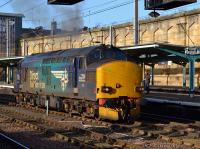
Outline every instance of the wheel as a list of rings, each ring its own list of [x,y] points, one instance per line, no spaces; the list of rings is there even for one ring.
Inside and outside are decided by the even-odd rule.
[[[127,122],[130,116],[130,105],[129,100],[128,102],[125,98],[123,101],[122,99],[122,108],[121,106],[122,109],[121,118],[124,123],[124,121]]]
[[[99,116],[99,110],[96,109],[95,112],[94,116],[95,120],[100,121],[101,119]]]
[[[128,115],[127,110],[123,109],[125,110],[122,110],[121,117],[122,122],[123,121],[127,121],[128,119]]]
[[[73,117],[73,113],[71,112],[69,112],[69,116],[72,117]]]
[[[101,118],[99,116],[95,116],[95,120],[97,121],[101,121]]]

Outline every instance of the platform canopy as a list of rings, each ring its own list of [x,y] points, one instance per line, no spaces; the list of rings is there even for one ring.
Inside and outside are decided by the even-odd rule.
[[[25,57],[21,56],[18,56],[20,57],[14,57],[4,58],[0,58],[0,66],[5,66],[16,65],[17,63],[18,62]]]
[[[151,64],[155,64],[161,62],[167,61],[171,61],[178,64],[183,64],[188,63],[190,59],[195,59],[196,61],[200,59],[200,52],[198,53],[195,51],[196,52],[191,52],[191,50],[193,51],[199,48],[192,48],[188,47],[180,45],[169,44],[165,43],[152,43],[150,44],[144,44],[133,46],[128,46],[120,47],[120,49],[124,51],[128,54],[132,56],[134,59],[140,63]]]
[[[187,47],[179,45],[176,45],[164,43],[153,43],[151,44],[147,44],[132,46],[120,47],[120,48],[135,59],[138,63],[145,64],[152,66],[152,73],[154,68],[154,64],[165,61],[171,61],[175,63],[179,64],[183,66],[183,84],[184,88],[186,84],[186,64],[189,63],[189,77],[190,81],[189,88],[189,94],[192,96],[194,92],[194,85],[195,65],[195,61],[199,61],[200,59],[200,48],[198,47]]]

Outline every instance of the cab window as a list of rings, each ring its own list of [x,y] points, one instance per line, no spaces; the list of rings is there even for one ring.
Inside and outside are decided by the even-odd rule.
[[[121,51],[117,49],[111,48],[107,49],[97,49],[93,51],[88,55],[87,59],[87,63],[89,66],[89,64],[103,60],[109,59],[120,60],[127,60],[127,56]]]
[[[79,69],[85,69],[85,58],[84,57],[80,57],[79,60]]]

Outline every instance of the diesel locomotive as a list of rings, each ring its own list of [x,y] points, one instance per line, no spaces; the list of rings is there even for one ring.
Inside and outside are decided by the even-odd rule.
[[[15,84],[15,92],[17,92],[16,101],[26,103],[36,106],[45,106],[45,101],[48,100],[49,107],[68,112],[71,114],[80,114],[80,115],[93,117],[98,119],[121,120],[126,120],[129,118],[134,118],[138,116],[140,111],[139,104],[141,96],[140,88],[142,76],[140,67],[136,63],[129,61],[127,55],[116,47],[104,45],[97,46],[94,46],[83,48],[70,49],[30,55],[21,60],[18,65],[17,70]]]

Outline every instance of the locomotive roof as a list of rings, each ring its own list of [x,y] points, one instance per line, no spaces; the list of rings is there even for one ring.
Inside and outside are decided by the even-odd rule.
[[[67,57],[84,56],[85,56],[91,51],[97,48],[102,48],[106,45],[99,45],[97,46],[93,46],[81,48],[75,48],[64,50],[54,51],[43,53],[33,54],[24,58],[22,61],[22,63],[30,63],[30,61],[35,61],[48,58],[52,58]]]

